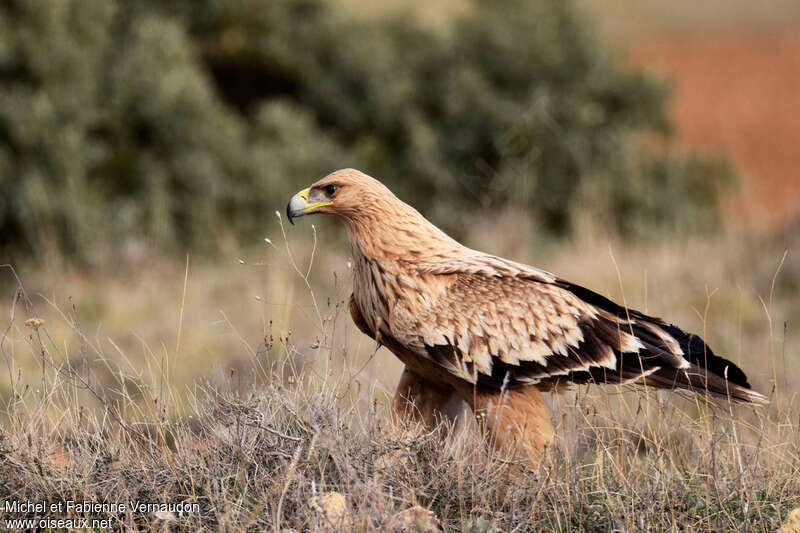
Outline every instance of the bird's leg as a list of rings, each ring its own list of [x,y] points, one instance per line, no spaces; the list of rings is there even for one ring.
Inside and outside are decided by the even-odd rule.
[[[405,368],[401,376],[393,401],[393,408],[394,416],[399,420],[407,422],[415,422],[421,424],[427,429],[434,427],[440,417],[445,415],[447,406],[454,394],[454,390],[449,385],[433,382],[406,368]]]
[[[480,424],[487,432],[491,444],[498,450],[513,450],[519,453],[518,458],[523,460],[530,466],[535,467],[541,458],[546,447],[553,440],[553,428],[551,422],[551,411],[542,393],[535,387],[529,386],[504,390],[486,390],[478,389],[473,391],[473,400],[468,402],[472,407]]]

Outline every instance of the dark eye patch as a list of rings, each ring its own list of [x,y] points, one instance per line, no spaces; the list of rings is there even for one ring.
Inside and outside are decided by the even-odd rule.
[[[325,185],[322,189],[328,197],[333,197],[339,188],[337,186],[333,184],[328,184],[330,185]]]

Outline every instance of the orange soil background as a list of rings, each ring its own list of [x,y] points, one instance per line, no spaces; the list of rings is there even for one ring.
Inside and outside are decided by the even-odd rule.
[[[729,204],[732,218],[756,230],[775,230],[800,217],[800,25],[777,30],[719,31],[637,39],[628,49],[631,63],[651,67],[669,77],[674,89],[671,113],[681,143],[704,151],[721,152],[734,161],[741,174],[741,188]]]

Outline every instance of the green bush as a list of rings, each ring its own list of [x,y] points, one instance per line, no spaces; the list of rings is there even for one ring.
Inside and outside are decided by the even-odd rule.
[[[215,250],[221,237],[251,238],[298,187],[335,168],[353,165],[385,180],[395,191],[453,232],[478,210],[523,206],[541,231],[560,235],[572,231],[576,214],[586,208],[627,236],[655,230],[690,230],[711,227],[718,221],[720,196],[731,176],[726,165],[668,149],[667,88],[643,72],[622,69],[593,35],[590,26],[569,2],[512,0],[480,1],[447,31],[433,32],[404,17],[370,22],[345,17],[325,0],[184,0],[124,2],[120,0],[3,0],[0,5],[0,247],[4,253],[52,247],[82,259],[141,240],[169,249]]]

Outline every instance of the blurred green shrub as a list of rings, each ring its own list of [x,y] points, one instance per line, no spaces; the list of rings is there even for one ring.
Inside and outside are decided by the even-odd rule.
[[[593,35],[590,26],[568,1],[480,0],[446,32],[429,31],[410,19],[363,21],[345,17],[325,0],[31,0],[1,0],[0,13],[0,246],[3,252],[51,247],[81,258],[143,240],[168,249],[214,250],[226,236],[249,237],[268,222],[293,190],[334,169],[353,165],[385,180],[401,196],[453,232],[478,210],[516,205],[527,209],[537,227],[548,233],[568,234],[580,212],[590,211],[622,233],[633,236],[654,230],[692,230],[713,226],[719,218],[719,201],[732,173],[725,164],[669,150],[665,85],[642,72],[622,69]]]

